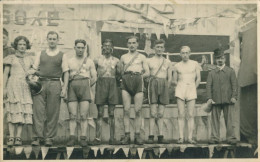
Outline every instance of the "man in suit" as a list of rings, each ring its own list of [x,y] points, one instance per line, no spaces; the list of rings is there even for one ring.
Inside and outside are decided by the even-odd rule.
[[[211,138],[209,142],[210,144],[214,144],[219,143],[220,133],[220,119],[221,111],[223,110],[226,128],[226,134],[227,142],[231,144],[236,144],[236,138],[234,133],[233,120],[233,113],[234,105],[237,99],[237,81],[235,71],[231,68],[225,65],[226,59],[224,53],[221,49],[216,49],[214,52],[214,56],[216,60],[217,67],[209,73],[207,80],[207,87],[206,85],[207,93],[208,103],[212,103],[212,127]]]

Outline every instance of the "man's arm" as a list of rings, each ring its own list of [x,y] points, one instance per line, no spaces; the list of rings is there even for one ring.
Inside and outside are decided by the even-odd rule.
[[[168,86],[169,88],[172,80],[172,66],[170,61],[168,64],[167,76],[168,80]]]
[[[210,100],[211,99],[212,101],[212,85],[213,81],[212,83],[213,79],[212,76],[212,72],[209,72],[207,79],[206,89],[207,93],[207,99]]]
[[[237,92],[238,86],[235,72],[232,68],[231,75],[231,79],[232,93],[232,98],[236,99],[237,101]]]
[[[36,53],[36,54],[33,65],[32,66],[28,71],[27,73],[29,74],[33,74],[38,71],[40,62],[40,58],[41,52],[40,52]]]
[[[199,64],[197,64],[196,71],[196,87],[197,89],[199,85],[201,80],[201,75],[200,74],[201,68]]]
[[[117,69],[120,73],[122,76],[124,72],[124,56],[121,56],[121,57],[117,65]]]
[[[7,98],[7,86],[8,78],[11,66],[7,65],[9,66],[5,66],[4,70],[3,83],[3,97],[4,99]]]
[[[173,71],[174,72],[173,77],[173,81],[174,85],[177,85],[178,80],[177,82],[178,74],[178,72],[176,66],[174,66]]]
[[[143,77],[145,78],[150,76],[149,68],[148,65],[147,60],[145,57],[143,60],[143,68],[145,72],[144,71]]]
[[[98,67],[98,58],[94,58],[93,60],[96,70]]]
[[[90,82],[91,85],[95,83],[97,79],[97,74],[94,62],[91,60],[90,63],[90,70],[91,80],[91,84]]]
[[[63,76],[64,78],[64,83],[62,87],[61,96],[62,97],[66,98],[67,89],[68,85],[69,77],[69,68],[67,56],[66,54],[63,54],[62,63],[62,70],[64,74]]]

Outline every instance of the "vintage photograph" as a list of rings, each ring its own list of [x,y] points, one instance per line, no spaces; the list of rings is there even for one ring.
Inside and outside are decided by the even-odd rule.
[[[2,108],[3,112],[2,145],[3,160],[24,160],[133,159],[213,159],[239,158],[258,159],[257,62],[257,0],[250,3],[197,3],[183,4],[170,1],[163,3],[98,3],[53,3],[36,3],[24,2],[11,3],[1,2],[3,13],[1,17],[3,45],[2,60],[3,66],[2,79]]]

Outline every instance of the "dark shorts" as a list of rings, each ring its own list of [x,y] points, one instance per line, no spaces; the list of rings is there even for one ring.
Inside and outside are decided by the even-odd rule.
[[[142,92],[144,91],[143,84],[144,86],[142,75],[140,73],[136,73],[126,72],[122,77],[122,90],[124,90],[128,92],[131,96],[135,96],[137,93]]]
[[[148,95],[148,99],[150,104],[160,104],[165,105],[169,104],[169,100],[168,83],[166,79],[158,78],[152,78],[149,82]]]
[[[115,105],[119,104],[119,98],[117,85],[116,80],[115,78],[104,77],[100,77],[97,79],[96,86],[95,103],[95,104],[100,105]]]
[[[70,82],[68,88],[68,102],[73,102],[77,101],[78,102],[87,101],[91,102],[90,84],[90,80],[87,78],[83,78],[85,79],[75,79],[71,81]]]

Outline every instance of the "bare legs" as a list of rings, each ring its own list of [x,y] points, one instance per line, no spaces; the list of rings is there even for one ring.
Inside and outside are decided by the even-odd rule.
[[[131,100],[131,96],[127,91],[123,90],[122,89],[122,94],[124,109],[124,119],[125,133],[125,137],[122,142],[122,144],[130,144],[130,112]],[[135,112],[135,143],[138,144],[142,144],[142,141],[140,137],[141,119],[141,111],[143,100],[143,92],[138,92],[140,93],[135,94],[134,98]]]
[[[81,136],[86,136],[88,124],[87,122],[87,118],[89,107],[89,102],[87,101],[83,101],[79,103],[80,109],[80,118],[81,132]],[[77,125],[76,121],[77,115],[78,102],[69,102],[68,104],[70,115],[70,120],[69,124],[70,128],[70,135],[76,136],[75,135],[75,130]]]
[[[179,98],[177,98],[177,102],[179,114],[178,120],[179,128],[179,132],[180,142],[178,143],[182,143],[184,138],[183,131],[184,133],[184,125],[185,109],[185,101]],[[188,140],[191,141],[192,141],[192,136],[194,128],[194,114],[195,104],[195,100],[190,100],[186,102],[187,106],[188,114]],[[182,138],[182,142],[181,140]]]

